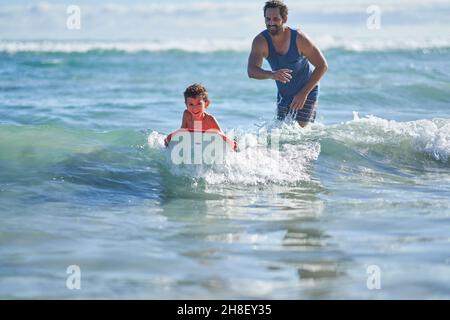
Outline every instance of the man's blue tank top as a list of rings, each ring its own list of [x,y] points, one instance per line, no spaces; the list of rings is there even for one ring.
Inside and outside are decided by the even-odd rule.
[[[309,80],[312,73],[311,66],[307,58],[299,53],[296,40],[297,38],[297,31],[290,28],[290,43],[288,51],[284,56],[277,53],[268,30],[264,30],[262,33],[268,43],[269,53],[267,59],[273,71],[285,68],[292,70],[292,79],[287,83],[283,83],[279,81],[275,81],[278,89],[278,98],[277,104],[281,106],[289,106],[291,103],[294,97],[306,84]],[[308,94],[308,99],[317,99],[318,91],[318,85]]]

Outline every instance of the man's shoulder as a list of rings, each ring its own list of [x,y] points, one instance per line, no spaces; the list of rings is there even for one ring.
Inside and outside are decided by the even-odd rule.
[[[264,31],[262,31],[254,38],[253,43],[253,49],[256,49],[266,51],[268,47],[268,43],[264,35],[263,36]]]
[[[311,39],[309,37],[303,30],[299,28],[300,29],[296,29],[297,33],[296,42],[297,42],[297,46],[301,54],[303,55],[305,50],[306,50],[311,47],[312,43]]]
[[[297,40],[300,40],[305,39],[306,35],[302,29],[300,28],[297,28],[292,30],[295,30],[297,33]]]
[[[261,31],[260,33],[255,36],[254,41],[257,42],[266,42],[266,39],[264,35],[264,31]]]

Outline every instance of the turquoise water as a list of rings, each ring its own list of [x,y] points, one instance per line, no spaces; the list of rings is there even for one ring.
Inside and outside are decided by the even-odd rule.
[[[331,69],[322,81],[317,123],[304,130],[293,124],[275,122],[275,85],[269,81],[249,80],[246,75],[247,52],[226,50],[202,53],[179,50],[153,51],[89,50],[81,52],[36,51],[0,52],[0,298],[260,298],[309,299],[450,298],[450,231],[450,48],[365,50],[361,51],[333,48],[324,50]],[[165,135],[179,127],[184,107],[182,93],[186,85],[200,81],[210,90],[211,110],[227,133],[239,141],[241,152],[229,158],[226,166],[181,169],[169,162],[161,143]],[[272,129],[281,134],[279,160],[268,153],[264,132]],[[68,290],[66,268],[74,264],[81,268],[81,290]],[[381,271],[381,290],[369,290],[366,285],[369,265],[377,265]]]
[[[248,79],[245,69],[252,38],[264,28],[261,0],[219,0],[76,1],[80,11],[80,29],[67,28],[67,10],[72,1],[45,2],[0,0],[0,299],[41,298],[286,299],[450,299],[450,30],[448,1],[378,0],[376,4],[369,0],[285,0],[289,8],[288,26],[301,28],[323,50],[330,68],[322,82],[316,123],[304,130],[291,122],[275,122],[275,83]],[[210,110],[227,134],[238,141],[241,151],[227,156],[223,165],[175,166],[162,145],[164,136],[179,127],[184,106],[182,93],[188,85],[200,81],[208,88],[211,101]],[[68,272],[69,266],[79,266],[81,289],[74,290]],[[269,149],[276,135],[280,148]]]

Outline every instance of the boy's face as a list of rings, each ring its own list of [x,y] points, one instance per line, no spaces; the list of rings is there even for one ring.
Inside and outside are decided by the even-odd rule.
[[[187,109],[192,115],[195,121],[196,120],[200,120],[203,118],[205,110],[206,110],[209,105],[209,101],[205,101],[203,97],[201,96],[194,97],[196,98],[188,97],[186,100],[186,105]]]

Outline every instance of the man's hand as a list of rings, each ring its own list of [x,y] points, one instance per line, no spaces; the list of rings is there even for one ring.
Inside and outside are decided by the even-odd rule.
[[[272,72],[272,76],[271,79],[285,83],[290,82],[291,78],[292,80],[292,74],[291,76],[292,70],[288,69],[280,69]]]
[[[307,94],[306,94],[302,91],[300,91],[294,98],[290,106],[291,109],[295,111],[301,110],[303,108],[307,98]]]

